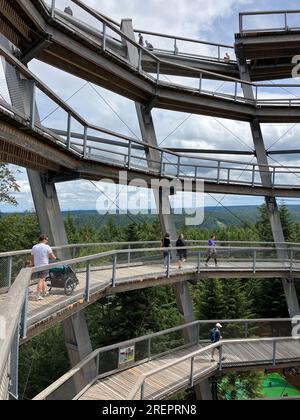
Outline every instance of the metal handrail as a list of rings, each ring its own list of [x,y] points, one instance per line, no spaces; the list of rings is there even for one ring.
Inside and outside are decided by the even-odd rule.
[[[300,14],[300,10],[276,10],[272,11],[265,11],[247,12],[243,12],[239,14],[240,28],[240,34],[243,34],[255,32],[259,32],[280,31],[284,30],[287,31],[294,29],[288,25],[288,15],[296,14]],[[284,19],[284,26],[279,28],[268,28],[254,29],[250,29],[244,30],[244,17],[247,16],[264,16],[266,15],[283,15]],[[295,29],[300,30],[300,29],[299,25],[298,27],[294,27]]]
[[[149,334],[141,337],[101,348],[95,351],[76,366],[60,378],[44,391],[34,398],[36,400],[46,399],[52,393],[74,376],[84,367],[101,354],[121,348],[129,347],[144,341],[148,341],[186,329],[203,325],[209,326],[218,322],[222,323],[223,325],[228,324],[243,324],[284,323],[288,323],[294,320],[286,318],[288,319],[251,319],[229,320],[208,320],[206,321],[202,320],[172,328],[156,333]],[[97,375],[92,382],[98,379],[98,373]],[[161,357],[161,353],[154,356],[157,357]],[[206,347],[205,351],[207,351]],[[109,375],[108,371],[107,375]]]
[[[241,340],[225,340],[220,342],[216,344],[213,344],[200,350],[194,352],[175,361],[165,365],[148,373],[144,374],[142,379],[140,379],[132,392],[129,396],[128,400],[134,400],[134,399],[141,388],[141,399],[143,399],[143,385],[147,379],[170,368],[182,363],[188,360],[192,360],[202,354],[215,349],[220,348],[228,344],[235,344],[272,343],[274,347],[274,343],[283,342],[287,340],[296,340],[300,341],[300,337],[291,338],[290,336],[285,338],[277,338],[263,339]],[[220,370],[222,370],[222,363],[220,363]],[[276,367],[276,359],[272,361],[275,362]]]

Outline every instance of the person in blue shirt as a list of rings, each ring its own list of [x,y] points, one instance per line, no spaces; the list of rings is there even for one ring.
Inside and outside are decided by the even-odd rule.
[[[208,262],[209,262],[211,258],[213,258],[215,262],[215,265],[217,268],[218,264],[217,260],[216,243],[216,239],[215,235],[212,235],[208,243],[209,247],[208,253],[208,257],[206,261],[206,265],[208,268]]]
[[[211,331],[211,340],[212,344],[215,344],[221,341],[223,337],[221,335],[221,329],[223,328],[221,324],[219,323],[217,323],[215,328]],[[214,358],[216,350],[220,351],[219,350],[218,348],[214,348],[212,352],[212,357],[211,362],[215,362],[215,358]]]

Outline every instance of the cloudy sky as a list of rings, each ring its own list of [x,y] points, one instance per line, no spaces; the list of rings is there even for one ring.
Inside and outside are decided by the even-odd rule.
[[[147,0],[143,1],[133,0],[83,0],[87,5],[91,6],[115,20],[119,21],[123,18],[133,18],[134,28],[188,37],[233,45],[234,35],[238,30],[238,12],[243,11],[285,9],[297,9],[300,1],[292,0],[287,1],[255,0],[189,0],[168,0],[168,7],[162,7],[161,0]],[[29,68],[73,107],[91,122],[124,134],[141,138],[133,103],[101,88],[93,86],[37,61],[32,61]],[[212,118],[158,110],[154,110],[153,114],[159,144],[165,147],[185,147],[245,150],[253,150],[249,124]],[[57,185],[62,210],[95,209],[103,197],[101,193],[103,185],[96,186],[88,182],[82,181]],[[264,125],[263,129],[267,147],[276,150],[296,146],[300,132],[299,125]],[[19,203],[17,209],[6,205],[0,205],[0,212],[33,210],[33,204],[26,173],[23,169],[13,167],[17,177],[22,190],[17,196]],[[205,195],[206,206],[225,205],[259,204],[263,201],[259,198],[228,196],[213,196]],[[49,126],[59,119],[58,113],[47,116],[54,109],[41,101],[41,118]],[[290,156],[283,158],[277,155],[273,157],[281,164],[297,164],[297,158]],[[71,3],[67,0],[57,0],[58,8],[62,9]],[[86,19],[80,10],[72,5],[75,17]],[[159,41],[155,38],[147,37],[156,46]],[[151,198],[144,192],[144,199],[151,202]],[[251,157],[246,157],[245,162],[251,162]],[[169,77],[169,81],[176,82],[175,78]],[[298,201],[286,200],[291,204]],[[77,94],[68,100],[78,90]],[[222,86],[223,91],[227,87]],[[294,94],[300,94],[294,90]],[[164,48],[168,47],[165,43]]]

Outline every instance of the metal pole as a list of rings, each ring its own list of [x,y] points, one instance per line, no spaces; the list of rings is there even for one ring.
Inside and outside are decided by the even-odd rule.
[[[243,32],[243,16],[241,13],[239,16],[239,26],[240,34],[244,33]]]
[[[276,366],[276,357],[277,343],[275,340],[273,343],[273,366]]]
[[[70,150],[71,146],[71,119],[72,117],[70,112],[68,113],[67,128],[67,149]]]
[[[204,74],[200,73],[199,84],[199,92],[201,95],[202,89],[203,75]]]
[[[12,346],[11,352],[10,365],[10,382],[9,393],[12,399],[17,400],[18,400],[18,377],[19,355],[19,328],[17,328]]]
[[[285,22],[285,30],[288,31],[288,22],[287,13],[284,14]]]
[[[252,180],[252,187],[256,186],[255,185],[255,181],[256,169],[256,165],[253,165]]]
[[[218,46],[218,59],[220,62],[221,58],[221,48],[222,47]]]
[[[164,166],[163,161],[164,157],[164,153],[162,150],[161,155],[160,170],[160,175],[163,176],[164,174]]]
[[[106,32],[107,26],[106,28],[106,23],[103,23],[103,49],[102,47],[103,51],[104,53],[106,50]]]
[[[87,139],[88,127],[86,126],[84,126],[84,140],[83,153],[83,157],[86,158],[87,158]]]
[[[51,18],[53,19],[55,15],[55,8],[56,0],[52,0],[51,9]]]
[[[138,53],[139,54],[138,63],[138,70],[140,74],[142,70],[142,50],[140,47]]]
[[[238,86],[237,82],[235,82],[235,101],[237,101],[237,96]]]
[[[21,319],[20,334],[22,339],[26,339],[27,337],[27,322],[28,316],[27,318],[28,312],[28,302],[29,292],[27,287],[25,294],[24,304],[23,305]]]
[[[100,363],[100,353],[97,354],[96,365],[96,371],[97,375],[99,375]]]
[[[128,267],[131,263],[131,245],[129,245],[128,248]]]
[[[151,347],[152,341],[150,337],[148,340],[148,358],[150,361],[151,357]]]
[[[86,285],[85,296],[85,300],[86,302],[90,302],[90,279],[91,269],[91,265],[92,264],[88,263],[86,269]]]
[[[178,180],[180,177],[180,170],[181,162],[181,158],[182,157],[178,156],[178,160],[177,175]]]
[[[157,83],[159,83],[160,77],[160,63],[158,60],[157,65]]]
[[[257,257],[257,252],[258,251],[254,250],[253,259],[253,271],[254,275],[256,273]]]
[[[201,271],[201,252],[199,252],[198,255],[198,268],[197,271],[199,275]]]
[[[276,173],[276,167],[273,167],[273,172],[272,183],[273,187],[275,187],[275,183]]]
[[[8,264],[7,271],[8,269],[7,278],[8,288],[10,288],[12,284],[12,270],[13,258],[14,257],[10,256],[8,258]]]
[[[170,271],[171,257],[171,253],[172,252],[168,251],[168,257],[167,272],[167,278],[170,278]]]
[[[144,400],[145,388],[145,380],[144,380],[141,386],[141,400],[143,401]]]
[[[177,45],[177,40],[175,37],[174,44],[174,53],[176,56],[178,52]]]
[[[195,359],[194,356],[191,360],[191,367],[190,382],[190,386],[193,387],[194,385],[194,365]]]
[[[112,281],[112,287],[115,288],[116,286],[117,269],[117,255],[114,255],[113,258],[113,264]]]
[[[293,271],[293,266],[294,252],[295,251],[291,250],[290,265],[290,273],[294,272]]]
[[[217,183],[220,184],[220,177],[221,163],[222,162],[218,161],[218,168],[217,179]]]
[[[219,370],[222,371],[223,369],[223,345],[220,345],[219,350]]]
[[[128,168],[130,171],[131,167],[131,163],[132,149],[132,141],[129,141],[128,150]]]
[[[34,80],[30,83],[32,83],[31,93],[30,104],[30,126],[33,130],[35,126],[36,104],[36,83]]]
[[[249,325],[246,321],[245,326],[245,338],[247,339],[248,338],[249,328],[248,329]]]

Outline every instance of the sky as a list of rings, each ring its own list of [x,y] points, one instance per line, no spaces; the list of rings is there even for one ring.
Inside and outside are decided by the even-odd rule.
[[[132,18],[135,29],[145,30],[233,45],[239,22],[238,15],[241,11],[297,9],[300,1],[242,0],[176,0],[168,0],[168,7],[161,7],[162,2],[158,0],[147,0],[143,1],[133,0],[83,0],[86,4],[93,7],[118,22],[123,18]],[[38,61],[32,61],[29,65],[30,69],[61,97],[65,101],[73,95],[67,102],[91,122],[123,134],[141,138],[134,104],[128,100],[99,87],[92,86],[84,81],[64,73]],[[254,149],[249,124],[244,123],[153,109],[153,115],[158,141],[165,147],[184,147],[247,150]],[[69,183],[58,184],[57,188],[61,207],[63,211],[82,209],[95,210],[104,199],[102,194],[103,184],[94,185],[87,181],[78,181]],[[300,131],[299,125],[264,125],[263,129],[266,145],[276,150],[295,146],[298,142]],[[26,172],[21,168],[12,167],[22,191],[15,196],[20,204],[16,207],[0,204],[0,211],[7,212],[33,210],[33,204]],[[220,201],[224,206],[245,205],[258,205],[264,202],[262,198],[214,195],[205,195],[205,206],[220,206]],[[41,118],[49,127],[61,117],[56,113],[47,118],[48,114],[54,109],[40,98]],[[297,165],[297,159],[291,156],[274,156],[282,164]],[[85,21],[86,16],[72,4],[74,16]],[[62,9],[70,4],[69,0],[57,0],[57,8]],[[154,201],[144,190],[141,195],[144,202]],[[145,36],[156,46],[158,39]],[[288,204],[298,203],[298,200],[287,200]],[[187,198],[188,206],[192,203],[191,198]],[[245,161],[250,162],[252,158],[248,156]],[[109,194],[114,201],[113,195],[110,190]],[[161,47],[168,48],[167,43]],[[168,78],[174,82],[175,78]],[[294,94],[300,94],[294,90]]]

